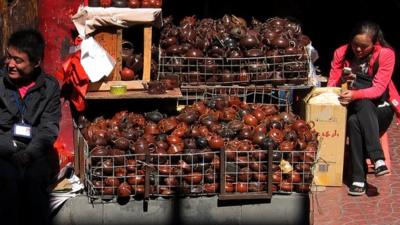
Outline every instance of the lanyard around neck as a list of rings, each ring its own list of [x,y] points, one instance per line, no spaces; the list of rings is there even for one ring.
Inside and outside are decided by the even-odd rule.
[[[24,119],[22,118],[25,116],[23,116],[26,110],[26,107],[25,102],[27,99],[26,97],[25,101],[19,97],[19,96],[16,91],[14,92],[13,93],[13,94],[15,98],[17,107],[19,112],[21,116],[21,122],[24,123]]]

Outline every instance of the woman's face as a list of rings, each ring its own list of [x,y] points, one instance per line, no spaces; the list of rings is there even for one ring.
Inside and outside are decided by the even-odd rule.
[[[370,37],[366,34],[357,34],[353,39],[351,43],[351,45],[354,55],[359,59],[363,58],[369,55],[373,50],[374,43],[372,41]]]

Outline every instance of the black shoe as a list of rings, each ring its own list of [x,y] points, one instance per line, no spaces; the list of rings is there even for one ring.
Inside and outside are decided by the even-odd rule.
[[[386,165],[382,165],[375,169],[375,176],[381,176],[389,173],[390,172]]]
[[[348,194],[354,196],[360,196],[366,193],[366,185],[365,183],[364,187],[354,186],[356,185],[351,185],[348,191]]]

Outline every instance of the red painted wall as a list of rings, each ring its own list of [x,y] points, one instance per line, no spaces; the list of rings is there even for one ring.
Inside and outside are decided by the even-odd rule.
[[[73,37],[72,33],[76,30],[71,20],[71,16],[75,14],[79,6],[85,0],[39,0],[38,12],[39,18],[39,28],[44,36],[46,43],[45,56],[43,64],[44,69],[47,73],[52,74],[59,69],[63,61],[68,54],[69,48]]]
[[[71,20],[71,16],[75,14],[79,6],[84,0],[39,0],[38,11],[39,9],[39,28],[45,39],[46,45],[44,62],[42,64],[44,69],[47,73],[52,74],[60,68],[64,60],[69,53],[69,47],[73,41],[73,37],[72,33],[76,30]],[[62,118],[60,122],[60,131],[57,143],[60,145],[58,150],[60,159],[60,165],[63,166],[66,162],[73,161],[73,155],[75,150],[73,136],[73,125],[71,111],[68,102],[62,106]]]

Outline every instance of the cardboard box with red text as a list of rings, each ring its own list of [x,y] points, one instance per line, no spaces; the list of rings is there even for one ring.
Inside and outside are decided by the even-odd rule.
[[[347,109],[339,103],[337,96],[340,92],[340,88],[315,88],[305,97],[305,117],[307,121],[313,121],[315,125],[314,128],[319,134],[319,150],[314,168],[314,181],[316,185],[329,186],[342,186],[344,155],[346,133],[346,125]]]

